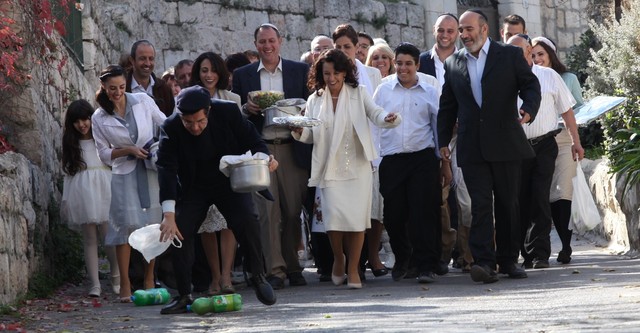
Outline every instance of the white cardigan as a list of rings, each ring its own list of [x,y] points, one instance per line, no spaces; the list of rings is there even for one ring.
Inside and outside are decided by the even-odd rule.
[[[141,148],[154,137],[154,130],[163,123],[166,117],[159,109],[152,98],[144,93],[126,93],[126,98],[128,102],[132,104],[132,110],[138,129],[138,137],[135,143],[131,140],[128,130],[112,115],[109,115],[104,109],[98,108],[91,118],[92,124],[92,130],[99,156],[103,163],[112,166],[112,170],[113,174],[128,174],[134,170],[137,162],[136,159],[127,159],[127,155],[114,159],[111,158],[113,149],[136,145]]]
[[[383,119],[389,114],[381,107],[376,105],[364,86],[359,86],[355,88],[345,85],[342,89],[349,89],[350,99],[347,108],[350,114],[350,118],[353,122],[355,133],[363,146],[365,156],[367,160],[372,161],[379,156],[371,138],[371,132],[367,118],[374,124],[379,127],[392,128],[398,126],[402,120],[399,114],[393,123],[388,123]],[[318,138],[322,126],[308,128],[304,128],[301,134],[292,131],[292,136],[297,140],[306,143],[313,143],[314,147],[312,155],[312,159],[311,176],[309,180],[308,187],[318,186],[321,182],[323,176],[323,170],[338,167],[333,165],[327,165],[326,169],[323,164],[328,162],[320,158],[321,152],[327,149],[332,150],[328,145],[332,143],[328,140],[314,140],[314,132]],[[308,98],[305,114],[306,116],[316,118],[320,112],[322,104],[323,97],[314,93]],[[340,142],[334,142],[334,146]]]

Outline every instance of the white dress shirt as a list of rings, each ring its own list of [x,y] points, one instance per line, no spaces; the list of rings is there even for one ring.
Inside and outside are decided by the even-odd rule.
[[[529,124],[523,124],[524,131],[528,139],[535,138],[554,130],[558,127],[558,117],[569,110],[576,102],[560,75],[553,69],[536,65],[532,65],[532,71],[540,81],[541,91],[541,102],[539,110],[534,121]],[[518,103],[519,107],[522,103],[519,97]]]
[[[278,65],[273,73],[266,69],[262,62],[260,61],[257,71],[260,76],[260,86],[262,91],[277,91],[284,92],[283,83],[282,58],[280,58]],[[263,139],[267,140],[282,139],[290,138],[291,137],[289,129],[285,127],[273,126],[268,127],[264,127],[262,133]]]
[[[479,107],[483,106],[482,105],[482,85],[481,81],[490,45],[490,40],[488,37],[484,44],[479,53],[477,58],[465,50],[465,55],[467,59],[467,65],[473,96]]]
[[[397,79],[382,83],[374,95],[374,102],[385,109],[389,113],[396,113],[402,115],[403,120],[398,127],[381,129],[381,157],[401,153],[417,152],[426,148],[437,148],[437,118],[439,98],[437,89],[421,80],[411,88],[405,88]]]
[[[441,87],[444,85],[445,80],[444,76],[445,72],[444,64],[440,59],[440,58],[437,53],[436,48],[437,44],[434,44],[431,51],[431,56],[434,61],[435,69],[436,73],[436,77],[439,82]],[[457,46],[454,51],[454,52],[458,52]]]
[[[136,81],[135,77],[132,74],[131,91],[133,93],[145,93],[149,95],[149,96],[153,96],[153,92],[152,90],[155,83],[153,76],[150,76],[150,82],[147,88],[146,89]]]

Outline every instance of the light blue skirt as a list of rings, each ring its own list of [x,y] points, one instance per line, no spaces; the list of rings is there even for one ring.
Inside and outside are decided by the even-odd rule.
[[[141,208],[138,192],[138,183],[135,168],[131,173],[124,175],[113,174],[111,182],[111,191],[112,195],[109,216],[109,229],[105,239],[105,245],[118,245],[127,244],[129,235],[134,231],[149,224],[162,223],[162,210],[159,201],[159,189],[157,172],[153,170],[146,170],[149,187],[149,193],[151,206],[145,209]],[[141,167],[139,163],[137,167]]]

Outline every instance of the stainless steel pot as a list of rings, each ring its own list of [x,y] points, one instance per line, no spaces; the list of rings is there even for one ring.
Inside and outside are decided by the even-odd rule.
[[[268,188],[270,184],[270,174],[267,160],[250,160],[234,165],[230,165],[230,179],[231,187],[234,192],[245,193],[263,190]]]
[[[304,104],[300,106],[299,105],[285,106],[274,106],[267,108],[263,110],[264,120],[265,118],[264,127],[277,126],[284,126],[274,122],[273,119],[275,117],[283,117],[299,115],[304,106]]]

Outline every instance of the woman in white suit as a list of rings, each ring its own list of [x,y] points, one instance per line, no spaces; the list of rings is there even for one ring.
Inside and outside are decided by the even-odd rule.
[[[345,249],[348,257],[347,275],[349,288],[355,289],[363,287],[358,272],[358,264],[364,239],[364,231],[370,226],[372,190],[372,182],[371,161],[378,157],[372,138],[368,120],[381,127],[396,127],[400,122],[399,116],[387,112],[374,104],[365,87],[358,85],[353,63],[343,52],[334,49],[323,52],[311,70],[308,87],[316,92],[309,97],[306,109],[306,116],[320,119],[322,124],[312,128],[294,128],[292,134],[295,139],[305,143],[313,143],[311,175],[308,186],[318,188],[321,192],[323,221],[334,255],[332,278],[334,284],[341,285],[345,278]]]
[[[159,193],[158,178],[149,159],[149,145],[153,143],[156,130],[167,118],[158,108],[153,99],[145,94],[137,94],[125,93],[126,82],[124,69],[117,65],[110,65],[100,73],[101,88],[96,95],[96,101],[100,106],[92,117],[92,130],[99,156],[102,162],[112,167],[112,180],[111,185],[112,197],[109,216],[110,227],[105,240],[105,245],[116,245],[116,255],[120,272],[120,301],[130,303],[131,287],[129,276],[129,261],[131,249],[127,239],[132,231],[149,224],[162,222],[162,212],[159,202]],[[144,288],[154,288],[153,261],[145,266]]]

